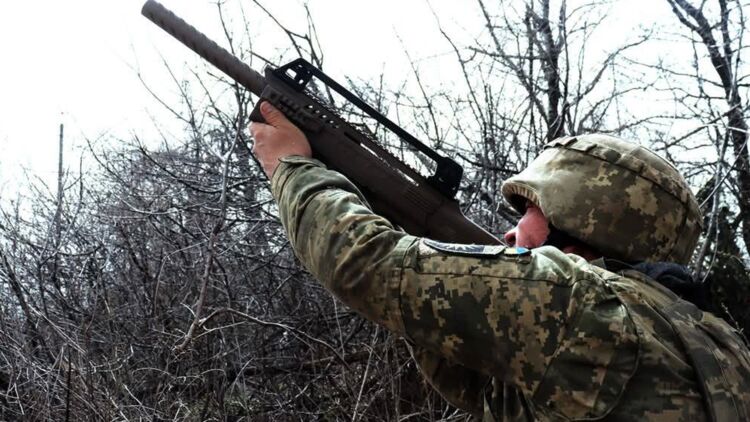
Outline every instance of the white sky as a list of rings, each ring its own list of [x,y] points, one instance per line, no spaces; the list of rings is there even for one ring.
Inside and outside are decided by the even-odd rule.
[[[186,61],[189,65],[200,63],[200,59],[140,15],[142,0],[31,0],[15,1],[0,1],[0,116],[0,196],[12,192],[26,169],[46,180],[53,180],[56,172],[58,124],[65,123],[67,168],[77,169],[78,157],[86,139],[111,136],[124,138],[154,134],[158,125],[171,132],[179,128],[142,86],[136,75],[136,67],[152,87],[168,98],[174,87],[161,63],[160,54],[179,71]],[[382,0],[378,1],[310,0],[310,6],[326,57],[326,69],[336,78],[346,75],[356,78],[372,78],[384,70],[391,75],[408,72],[403,51],[404,47],[417,59],[452,53],[438,32],[427,2],[423,0]],[[221,44],[223,40],[215,7],[209,0],[162,0],[163,4]],[[471,25],[478,25],[475,1],[436,0],[432,2],[445,26],[455,29],[454,33],[478,33]],[[652,13],[667,13],[666,1],[638,0],[616,3],[614,27],[631,28],[647,22],[639,15],[647,6]],[[269,0],[264,2],[286,25],[304,32],[304,12],[298,0]],[[264,23],[250,30],[251,34],[261,33],[270,40],[279,39],[268,18],[256,12],[251,20]],[[255,47],[267,56],[274,57],[274,40]],[[446,69],[434,67],[421,70],[438,75]],[[258,11],[246,0],[246,12]],[[450,76],[437,79],[450,80]]]
[[[141,0],[111,1],[89,0],[26,0],[0,2],[0,57],[4,58],[0,72],[0,183],[12,185],[25,167],[47,179],[56,172],[58,125],[64,123],[68,147],[66,162],[76,166],[75,147],[83,145],[85,138],[93,139],[105,134],[127,137],[134,132],[139,134],[153,132],[155,119],[160,125],[169,123],[161,108],[141,85],[134,68],[139,67],[152,87],[173,87],[160,61],[157,49],[177,68],[185,61],[196,63],[198,58],[140,15]],[[341,48],[358,40],[369,49],[378,50],[377,38],[394,34],[389,27],[395,25],[409,43],[424,42],[425,33],[409,31],[411,13],[399,14],[389,23],[387,10],[397,3],[358,2],[335,1],[338,11],[333,16],[321,14],[320,28],[330,28],[322,22],[336,22],[337,31],[324,31],[330,44]],[[209,2],[194,0],[187,1],[163,0],[163,4],[219,42],[221,37],[216,10]],[[281,19],[292,26],[304,17],[297,1],[275,1],[268,6],[275,5]],[[378,67],[389,60],[389,52],[381,50],[370,57]],[[374,16],[381,16],[380,30],[373,28]],[[354,63],[366,66],[368,61],[359,56]],[[346,34],[342,42],[330,33]],[[265,50],[272,57],[273,49],[270,44]],[[0,185],[0,193],[9,190]],[[284,13],[291,8],[297,13]]]

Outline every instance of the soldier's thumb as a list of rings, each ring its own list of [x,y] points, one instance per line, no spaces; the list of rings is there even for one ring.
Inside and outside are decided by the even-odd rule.
[[[277,127],[288,125],[290,123],[284,114],[268,102],[265,101],[261,104],[260,109],[261,113],[266,122],[272,126]]]

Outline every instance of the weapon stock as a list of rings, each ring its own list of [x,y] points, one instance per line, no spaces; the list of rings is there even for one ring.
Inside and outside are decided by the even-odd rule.
[[[359,187],[374,210],[411,234],[449,242],[488,244],[501,244],[500,240],[466,218],[461,212],[457,201],[453,199],[460,183],[462,168],[454,161],[435,152],[382,115],[305,60],[298,59],[277,69],[266,67],[264,77],[154,0],[147,0],[143,7],[142,14],[188,47],[263,100],[271,102],[305,133],[312,147],[314,156],[329,167],[342,173]],[[435,162],[436,173],[426,178],[391,154],[369,136],[347,122],[305,90],[313,78],[328,86]],[[256,121],[262,120],[256,107],[250,117]]]

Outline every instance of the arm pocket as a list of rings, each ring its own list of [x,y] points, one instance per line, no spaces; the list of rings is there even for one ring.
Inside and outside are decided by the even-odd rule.
[[[640,343],[636,328],[625,305],[613,294],[598,299],[590,305],[583,308],[574,320],[554,356],[543,378],[534,393],[532,401],[546,412],[552,413],[569,420],[584,420],[601,418],[607,415],[619,402],[628,382],[636,371],[639,355]]]

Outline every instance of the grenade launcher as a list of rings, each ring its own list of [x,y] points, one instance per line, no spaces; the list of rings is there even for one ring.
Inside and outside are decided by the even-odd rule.
[[[142,9],[142,14],[244,87],[260,98],[249,118],[254,121],[263,121],[257,108],[261,101],[268,101],[280,110],[305,133],[312,148],[314,157],[347,177],[362,191],[373,210],[412,235],[429,237],[440,241],[491,245],[500,244],[500,240],[463,216],[455,197],[463,174],[463,168],[452,159],[441,155],[414,137],[308,62],[301,58],[277,68],[266,67],[264,77],[160,4],[153,0],[147,0]],[[343,119],[312,92],[308,84],[314,79],[345,99],[431,160],[435,173],[426,177],[390,153],[371,136]]]

